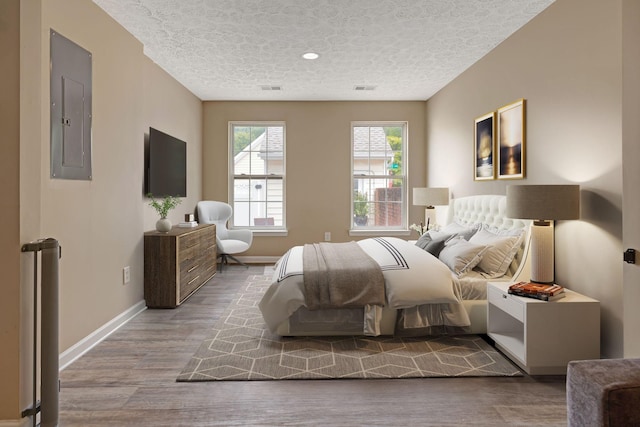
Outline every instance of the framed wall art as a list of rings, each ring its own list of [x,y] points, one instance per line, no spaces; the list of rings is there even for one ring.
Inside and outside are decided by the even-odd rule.
[[[523,179],[525,176],[525,162],[526,134],[525,109],[526,103],[524,98],[502,107],[497,112],[497,158],[496,162],[498,179]]]
[[[480,181],[483,180],[493,180],[495,176],[495,122],[496,112],[491,112],[475,119],[474,138],[474,180]]]

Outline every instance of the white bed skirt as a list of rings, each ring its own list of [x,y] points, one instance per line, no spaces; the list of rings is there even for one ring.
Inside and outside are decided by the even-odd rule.
[[[292,323],[291,317],[278,326],[276,333],[282,336],[337,336],[362,335],[362,328],[361,324],[354,327],[354,329],[345,328],[345,322],[341,321],[337,322],[329,322],[325,321],[320,324],[311,325],[307,323],[302,327]],[[464,300],[462,303],[469,316],[471,323],[470,330],[466,333],[473,334],[484,334],[487,330],[487,300]],[[398,310],[386,307],[382,308],[382,316],[380,324],[380,329],[381,335],[394,335]],[[359,325],[360,331],[355,330]]]

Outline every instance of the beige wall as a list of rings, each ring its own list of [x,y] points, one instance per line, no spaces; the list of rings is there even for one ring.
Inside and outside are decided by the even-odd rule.
[[[547,9],[434,96],[427,102],[428,182],[429,186],[450,186],[455,197],[473,194],[504,194],[507,184],[549,184],[576,183],[581,185],[582,221],[560,222],[556,228],[556,280],[561,284],[600,300],[602,317],[602,354],[606,357],[622,356],[622,273],[621,260],[622,212],[621,98],[622,94],[621,45],[621,0],[606,2],[597,0],[558,0]],[[473,182],[473,120],[519,98],[527,99],[527,176],[525,180]]]
[[[178,207],[170,212],[168,218],[175,224],[184,221],[184,213],[194,213],[196,203],[201,199],[202,189],[202,102],[146,57],[144,57],[145,64],[143,85],[144,89],[143,103],[145,120],[144,125],[144,132],[148,134],[148,128],[152,127],[187,142],[187,195]],[[159,217],[156,211],[145,203],[143,207],[144,215],[144,230],[151,230],[155,228],[155,224]]]
[[[0,342],[2,347],[0,359],[0,381],[8,386],[0,388],[0,420],[16,417],[18,406],[19,375],[21,363],[18,351],[5,352],[4,348],[20,349],[20,232],[19,207],[20,107],[19,88],[20,54],[19,44],[20,24],[20,2],[16,0],[0,2],[0,77],[0,91],[3,95],[0,105],[0,127],[2,131],[2,140],[3,154],[0,158],[0,180],[3,184],[3,194],[0,200],[0,216],[5,230],[0,241],[0,270],[3,274],[2,287],[3,296],[0,300]]]
[[[189,197],[183,202],[182,208],[192,211],[200,191],[201,102],[142,54],[142,45],[93,3],[79,0],[43,1],[43,60],[49,56],[47,28],[52,28],[92,53],[93,63],[93,176],[91,181],[52,180],[46,173],[42,177],[42,232],[60,239],[64,254],[61,265],[61,352],[117,315],[143,299],[143,257],[142,232],[154,228],[156,213],[147,205],[143,195],[144,136],[150,125],[187,141],[189,176],[187,193]],[[42,153],[49,153],[48,115],[43,115]],[[131,284],[122,286],[122,268],[131,266]],[[169,217],[177,223],[183,215],[175,209]],[[49,155],[42,156],[42,169],[48,171]]]
[[[636,0],[623,0],[622,14],[623,18],[623,143],[623,179],[624,185],[623,196],[623,249],[630,248],[640,249],[640,225],[638,221],[638,212],[640,212],[640,194],[638,190],[640,183],[640,120],[640,42],[640,2]],[[638,310],[638,301],[640,301],[640,264],[623,264],[624,288],[624,357],[631,358],[640,358],[640,341],[637,337],[640,329],[640,310]]]
[[[408,121],[409,137],[408,157],[409,161],[409,187],[424,186],[424,113],[425,102],[204,102],[203,195],[205,199],[228,201],[228,121],[286,121],[286,209],[288,237],[274,237],[256,236],[249,252],[242,255],[257,256],[279,256],[292,246],[324,240],[324,231],[332,232],[332,241],[340,242],[358,239],[349,236],[351,183],[350,172],[351,148],[350,127],[352,121]],[[410,206],[409,223],[424,220],[424,209]]]
[[[14,0],[1,2],[1,20],[8,19],[12,25],[0,25],[3,59],[0,63],[3,89],[3,106],[11,109],[0,116],[5,137],[2,173],[3,182],[8,183],[1,210],[7,229],[2,243],[0,260],[13,266],[2,270],[6,283],[0,308],[2,355],[0,359],[0,420],[18,421],[22,409],[30,405],[32,288],[31,254],[20,255],[20,244],[40,237],[55,237],[60,241],[63,255],[60,266],[60,352],[65,351],[120,314],[143,300],[143,232],[154,228],[157,216],[143,195],[144,138],[150,125],[186,141],[188,149],[188,196],[169,218],[180,222],[184,212],[192,212],[201,195],[202,102],[143,55],[143,46],[92,2],[84,0]],[[93,69],[93,120],[92,125],[93,179],[89,181],[53,180],[49,177],[49,33],[50,27],[92,53]],[[131,267],[131,283],[122,285],[122,268]],[[23,65],[18,86],[17,63]],[[20,164],[20,183],[16,182]]]

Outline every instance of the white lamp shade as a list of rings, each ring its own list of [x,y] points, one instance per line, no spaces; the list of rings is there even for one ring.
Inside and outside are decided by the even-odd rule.
[[[413,188],[413,205],[420,206],[426,206],[449,205],[449,188]]]
[[[579,219],[580,213],[580,189],[579,185],[509,185],[506,191],[506,216],[512,218],[542,220],[564,220]]]

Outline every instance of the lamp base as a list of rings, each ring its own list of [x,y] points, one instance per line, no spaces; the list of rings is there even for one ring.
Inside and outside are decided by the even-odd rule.
[[[531,244],[530,248],[531,264],[531,282],[545,284],[550,284],[554,283],[554,228],[552,222],[548,221],[535,221],[532,226],[531,231]]]
[[[430,227],[432,227],[436,225],[436,212],[434,207],[432,206],[428,206],[425,210],[425,219],[426,229],[424,230],[428,231]]]

